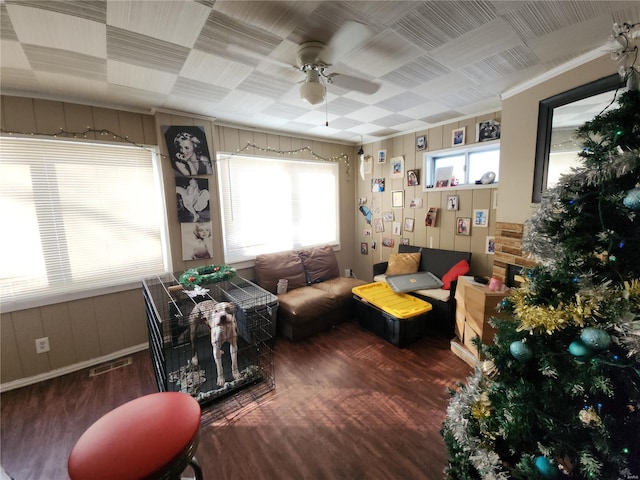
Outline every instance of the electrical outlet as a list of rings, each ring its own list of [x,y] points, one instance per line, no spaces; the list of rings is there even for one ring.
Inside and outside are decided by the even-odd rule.
[[[352,270],[350,269],[345,269],[344,274],[344,276],[350,278],[352,275]]]
[[[50,350],[49,340],[48,337],[42,337],[44,338],[39,338],[35,340],[36,348],[36,352],[39,354],[49,352]]]

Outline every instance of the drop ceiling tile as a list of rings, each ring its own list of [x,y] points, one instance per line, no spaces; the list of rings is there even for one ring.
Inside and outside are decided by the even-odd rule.
[[[383,138],[386,137],[390,137],[398,134],[400,131],[396,129],[386,128],[387,129],[382,129],[376,130],[370,133],[371,136]]]
[[[305,114],[308,110],[300,106],[296,106],[284,103],[278,102],[270,106],[263,113],[269,114],[288,120],[292,120],[300,116]]]
[[[48,0],[9,0],[9,4],[20,5],[35,8],[66,15],[77,17],[104,24],[106,20],[107,2],[101,1],[92,1],[60,0],[56,1]]]
[[[521,45],[463,67],[460,71],[470,78],[473,78],[482,83],[499,80],[503,77],[512,73],[528,69],[540,63],[540,59],[525,45]]]
[[[233,89],[246,78],[250,75],[253,68],[244,64],[232,61],[226,58],[214,55],[198,50],[193,49],[189,54],[180,72],[180,76],[228,89]]]
[[[427,99],[413,92],[408,91],[376,103],[376,106],[392,111],[404,110],[416,105],[427,103]]]
[[[154,93],[169,94],[177,78],[177,75],[152,69],[137,65],[130,64],[113,60],[107,60],[107,77],[109,82],[118,85],[141,90],[147,90]]]
[[[390,127],[395,126],[395,125],[408,122],[412,120],[411,118],[398,114],[394,114],[379,118],[371,122],[379,126]]]
[[[127,2],[123,1],[107,2],[107,23],[111,26],[186,47],[193,47],[206,21],[211,9],[203,5],[193,2],[144,1]]]
[[[163,108],[178,112],[192,113],[198,115],[215,118],[216,106],[218,105],[214,102],[210,102],[203,99],[198,99],[194,97],[184,97],[168,96],[164,104]]]
[[[391,111],[374,106],[369,106],[346,115],[345,116],[352,119],[357,120],[364,122],[373,122],[378,119],[387,116],[392,113]]]
[[[441,112],[436,114],[427,116],[421,119],[426,123],[432,125],[443,123],[461,117],[462,113],[458,111],[454,110],[449,110]]]
[[[428,99],[432,100],[436,99],[441,102],[445,98],[452,92],[469,87],[470,83],[474,86],[475,82],[471,81],[466,77],[457,72],[452,72],[425,83],[410,90]]]
[[[29,71],[30,65],[20,42],[2,38],[4,39],[0,43],[0,57],[2,60],[2,67],[5,68],[24,69]]]
[[[11,19],[6,7],[6,5],[4,2],[0,4],[0,38],[4,41],[17,41],[18,39],[12,24]]]
[[[2,94],[11,94],[15,90],[11,87],[7,88],[6,85],[20,85],[20,89],[17,93],[23,92],[36,94],[41,92],[42,88],[41,84],[39,83],[35,72],[28,69],[5,67],[0,68],[0,77],[3,83]]]
[[[237,91],[233,90],[218,104],[218,108],[222,111],[227,113],[236,118],[245,118],[252,115],[257,111],[263,111],[270,106],[274,104],[274,100],[257,95],[245,92]]]
[[[221,87],[183,77],[178,77],[171,91],[171,96],[176,96],[178,101],[183,98],[188,98],[199,99],[206,102],[215,103],[221,101],[229,94],[231,90],[226,88]]]
[[[56,73],[73,77],[78,77],[106,82],[106,59],[68,51],[31,45],[24,45],[24,52],[27,57],[32,68],[37,71]]]
[[[27,7],[21,5],[7,4],[6,8],[11,17],[13,27],[19,40],[23,43],[70,51],[101,58],[106,58],[105,25],[101,23],[50,11]]]
[[[342,97],[338,97],[328,103],[328,109],[333,113],[340,115],[345,115],[353,112],[362,108],[368,107],[367,105],[361,102],[356,101],[348,98]]]
[[[244,79],[237,87],[240,90],[276,100],[292,88],[293,84],[291,82],[283,80],[277,77],[270,76],[260,72],[253,72]]]
[[[109,60],[136,65],[174,74],[179,73],[190,52],[188,48],[136,33],[108,25],[106,34],[107,42],[107,51]]]
[[[344,117],[340,117],[330,122],[330,123],[333,128],[344,130],[348,130],[359,125],[358,121]]]
[[[109,88],[105,82],[76,77],[58,73],[50,72],[35,72],[36,77],[41,85],[47,85],[46,93],[49,95],[58,95],[65,99],[78,97],[82,99],[90,99],[97,97],[99,101],[109,101],[108,93]]]
[[[453,70],[489,57],[522,44],[521,40],[513,29],[503,19],[498,18],[478,28],[458,37],[430,52],[430,56],[443,65]]]
[[[384,82],[391,82],[404,88],[410,89],[439,76],[450,72],[450,69],[442,65],[428,56],[424,55],[392,71],[381,77]]]

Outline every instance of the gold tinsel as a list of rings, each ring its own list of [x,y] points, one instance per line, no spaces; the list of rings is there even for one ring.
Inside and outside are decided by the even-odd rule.
[[[477,402],[474,403],[471,408],[471,414],[475,419],[480,420],[484,418],[488,418],[491,414],[491,403],[488,396],[488,392],[483,392],[480,396]]]

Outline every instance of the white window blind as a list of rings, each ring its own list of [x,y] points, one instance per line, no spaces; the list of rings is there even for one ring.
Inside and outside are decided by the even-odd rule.
[[[137,282],[146,276],[164,272],[166,263],[163,222],[164,214],[159,173],[154,151],[134,146],[32,138],[1,137],[0,142],[0,223],[2,227],[0,238],[0,290],[3,311],[66,300],[72,294]]]
[[[339,241],[339,212],[338,208],[339,166],[336,162],[293,160],[235,155],[229,156],[219,155],[217,164],[223,219],[225,262],[231,264],[254,259],[258,254],[319,245],[337,245]]]

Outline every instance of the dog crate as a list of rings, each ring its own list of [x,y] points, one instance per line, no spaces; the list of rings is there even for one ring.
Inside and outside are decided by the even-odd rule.
[[[179,275],[167,274],[144,279],[142,288],[145,305],[151,357],[159,391],[176,391],[190,394],[202,405],[233,398],[234,404],[242,404],[275,388],[273,353],[269,340],[277,304],[263,292],[252,288],[249,281],[236,277],[225,281],[202,286],[207,292],[191,297],[178,281]],[[207,322],[195,321],[198,316],[192,315],[196,306],[205,301],[233,303],[238,331],[236,358],[238,375],[233,376],[231,344],[227,341],[221,344],[224,381],[218,382],[217,366],[213,353],[213,336]]]

